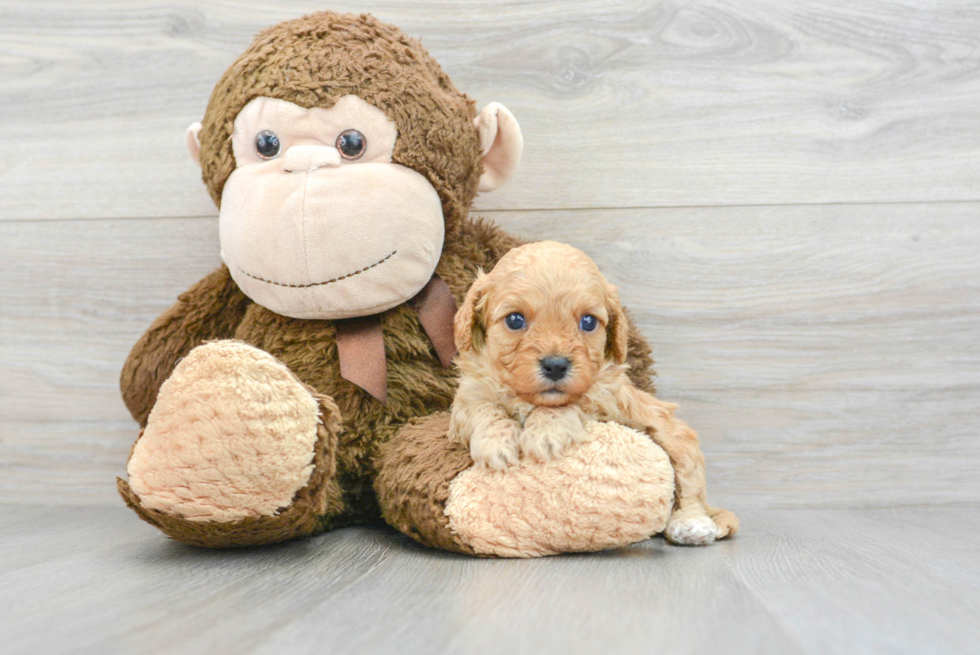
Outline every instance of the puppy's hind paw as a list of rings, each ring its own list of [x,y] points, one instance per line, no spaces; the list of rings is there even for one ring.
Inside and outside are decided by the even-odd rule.
[[[669,542],[679,545],[707,545],[712,543],[720,536],[722,532],[711,518],[703,514],[691,516],[677,516],[671,518],[664,533]]]

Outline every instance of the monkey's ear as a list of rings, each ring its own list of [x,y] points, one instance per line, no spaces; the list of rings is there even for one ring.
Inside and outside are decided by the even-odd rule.
[[[196,122],[188,127],[186,134],[186,144],[192,158],[200,167],[200,141],[199,137],[202,126],[202,122]]]
[[[487,276],[481,269],[476,279],[468,291],[463,303],[456,313],[454,320],[454,338],[456,346],[459,352],[464,353],[477,350],[482,346],[484,338],[484,327],[482,323],[482,310],[485,303],[485,291]]]
[[[492,102],[485,107],[474,120],[479,136],[483,159],[483,172],[480,178],[478,188],[480,192],[494,191],[511,179],[519,166],[523,147],[523,139],[519,124],[509,110],[500,103]]]
[[[606,330],[606,356],[620,364],[626,363],[628,354],[629,326],[625,313],[621,306],[616,288],[611,284],[607,283],[607,308],[609,319]]]

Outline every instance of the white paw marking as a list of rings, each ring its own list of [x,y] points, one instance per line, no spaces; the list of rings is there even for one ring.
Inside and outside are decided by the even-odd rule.
[[[719,535],[721,531],[709,516],[697,516],[692,518],[675,521],[670,523],[667,528],[667,536],[673,543],[685,545],[706,545],[714,542]]]

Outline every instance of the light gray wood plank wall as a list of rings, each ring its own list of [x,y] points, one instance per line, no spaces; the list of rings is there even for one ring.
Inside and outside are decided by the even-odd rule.
[[[715,497],[771,506],[869,506],[980,501],[977,399],[980,394],[980,278],[978,202],[927,205],[869,205],[511,212],[489,214],[510,231],[529,238],[559,237],[590,252],[614,282],[657,351],[660,396],[682,403],[681,414],[702,432]],[[0,498],[86,504],[116,501],[112,477],[120,472],[136,430],[118,395],[118,372],[131,344],[178,293],[219,264],[215,219],[110,219],[97,221],[20,221],[0,223],[0,260],[11,268],[0,289],[0,419],[4,433],[0,448]]]
[[[482,209],[527,209],[856,202],[980,200],[980,134],[976,129],[980,92],[980,5],[971,0],[920,3],[913,0],[796,2],[789,0],[698,2],[568,0],[541,3],[513,2],[293,1],[272,3],[175,1],[153,3],[101,0],[48,2],[5,0],[0,6],[0,118],[6,135],[1,163],[0,217],[8,219],[204,216],[214,210],[183,150],[183,130],[201,116],[215,81],[256,32],[269,24],[328,6],[341,11],[370,11],[420,38],[462,88],[481,103],[503,101],[524,125],[527,147],[524,171],[509,190],[478,200]]]
[[[517,182],[477,201],[485,214],[521,236],[566,240],[592,253],[614,281],[656,349],[661,396],[682,402],[681,414],[702,432],[713,497],[728,505],[859,507],[980,502],[980,406],[980,13],[980,5],[968,0],[937,3],[756,0],[741,2],[412,2],[377,0],[368,6],[347,2],[327,3],[336,10],[367,10],[421,38],[459,85],[482,104],[498,99],[514,110],[524,127],[528,150]],[[183,129],[202,114],[214,82],[259,28],[326,6],[321,2],[0,2],[0,364],[0,502],[40,502],[79,505],[117,503],[111,479],[121,471],[136,429],[117,395],[118,370],[133,341],[180,291],[218,264],[215,210],[183,148]]]

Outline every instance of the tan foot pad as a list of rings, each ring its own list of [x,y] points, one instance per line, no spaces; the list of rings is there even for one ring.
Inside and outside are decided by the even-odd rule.
[[[533,557],[569,552],[596,551],[635,543],[662,531],[671,513],[674,489],[674,474],[667,454],[647,436],[620,424],[591,422],[585,428],[592,438],[570,448],[558,458],[546,463],[526,459],[517,467],[504,472],[472,467],[459,474],[451,483],[445,513],[454,536],[479,554],[506,557]]]
[[[128,465],[129,484],[144,510],[154,510],[189,521],[226,522],[273,515],[290,506],[296,493],[308,483],[315,468],[314,451],[321,421],[319,403],[283,364],[267,353],[239,342],[219,341],[193,349],[162,386],[144,432],[136,444]]]

